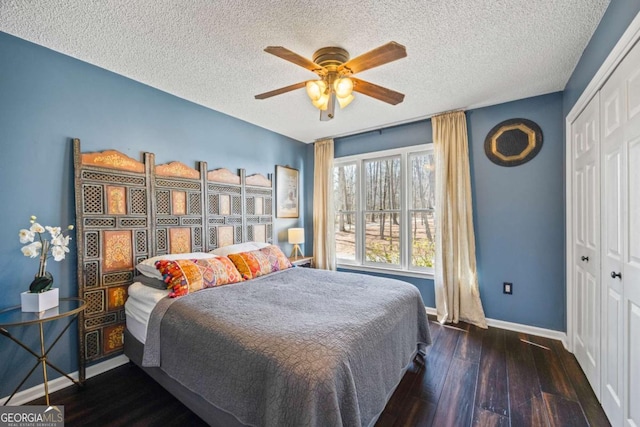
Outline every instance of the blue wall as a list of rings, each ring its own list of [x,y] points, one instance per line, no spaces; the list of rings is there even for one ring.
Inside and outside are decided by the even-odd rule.
[[[564,270],[564,235],[563,166],[564,138],[562,131],[562,99],[561,92],[474,110],[467,112],[470,150],[478,271],[481,297],[487,317],[550,329],[564,331],[566,310]],[[536,122],[543,131],[543,148],[533,160],[516,167],[502,167],[491,162],[484,153],[484,140],[491,128],[500,122],[512,118],[525,118]],[[513,282],[513,295],[502,294],[502,282]]]
[[[609,5],[598,26],[581,57],[565,87],[563,95],[563,117],[566,117],[582,93],[631,22],[640,11],[640,0],[611,0]]]
[[[560,93],[547,95],[469,111],[467,115],[469,138],[474,217],[480,292],[487,317],[557,330],[565,330],[564,242],[563,205],[563,170],[562,97]],[[504,120],[518,117],[533,120],[541,127],[544,137],[543,149],[533,160],[521,166],[508,168],[492,164],[484,154],[484,139],[492,127]],[[420,144],[433,141],[430,119],[401,126],[335,140],[336,157]],[[395,276],[418,286],[426,305],[435,307],[433,280]],[[506,295],[501,292],[504,281],[515,283],[513,295]]]
[[[139,160],[142,151],[155,152],[157,164],[177,160],[194,167],[197,160],[208,162],[209,168],[245,168],[248,173],[274,173],[276,163],[301,169],[302,186],[307,176],[305,168],[307,145],[181,99],[115,74],[6,34],[0,33],[0,170],[2,226],[0,234],[0,308],[19,304],[19,293],[27,289],[37,268],[38,261],[21,256],[18,229],[28,228],[29,215],[36,215],[43,225],[66,225],[75,222],[71,137],[81,138],[83,151],[97,151],[113,148]],[[4,337],[0,338],[0,397],[7,396],[33,365],[26,352]],[[48,266],[63,297],[76,295],[76,249],[73,243],[68,258],[60,263],[49,261]],[[72,330],[57,346],[51,357],[62,370],[76,371],[76,332]],[[294,225],[305,226],[302,216],[299,220],[276,220],[277,240],[286,243],[286,229]],[[35,345],[37,330],[14,328],[16,335]],[[36,370],[26,387],[42,383],[41,370]],[[48,325],[47,335],[51,337],[57,324]],[[302,197],[301,212],[308,208]],[[286,251],[289,244],[281,244]]]
[[[334,157],[336,158],[365,153],[399,148],[428,143],[432,140],[431,120],[423,120],[403,125],[367,132],[361,134],[335,139]]]

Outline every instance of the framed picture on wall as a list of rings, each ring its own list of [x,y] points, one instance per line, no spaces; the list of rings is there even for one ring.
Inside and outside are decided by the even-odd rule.
[[[299,171],[295,169],[285,166],[280,166],[276,165],[276,217],[281,218],[299,218]]]

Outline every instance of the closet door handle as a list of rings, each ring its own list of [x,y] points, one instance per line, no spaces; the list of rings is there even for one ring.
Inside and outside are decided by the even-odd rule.
[[[611,278],[615,279],[616,277],[620,279],[622,278],[621,272],[616,273],[612,271],[611,274]]]
[[[582,256],[581,259],[583,261],[589,262],[587,261],[589,261],[589,257],[587,256]]]

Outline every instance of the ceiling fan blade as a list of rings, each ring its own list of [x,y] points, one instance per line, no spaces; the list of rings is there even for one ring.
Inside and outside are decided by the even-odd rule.
[[[257,95],[255,95],[255,99],[264,99],[285,93],[291,91],[305,87],[307,81],[284,87],[274,90]]]
[[[263,50],[269,53],[307,69],[318,74],[326,73],[328,71],[324,67],[288,49],[281,46],[269,46]]]
[[[355,91],[374,98],[392,105],[396,105],[403,102],[405,95],[401,93],[356,78],[350,77],[354,84],[353,90]]]
[[[338,68],[338,72],[347,71],[354,74],[394,61],[407,56],[406,50],[405,46],[392,41],[350,60],[343,64]]]

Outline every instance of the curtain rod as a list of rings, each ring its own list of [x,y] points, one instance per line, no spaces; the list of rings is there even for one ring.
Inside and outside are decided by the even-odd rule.
[[[381,135],[383,131],[413,123],[430,119],[435,116],[460,111],[467,111],[464,109],[453,109],[429,115],[415,117],[410,119],[405,120],[392,123],[382,127],[374,127],[362,129],[351,133],[338,134],[330,136],[318,138],[312,142],[314,143],[328,139],[344,138],[369,133],[376,132],[380,132]]]

